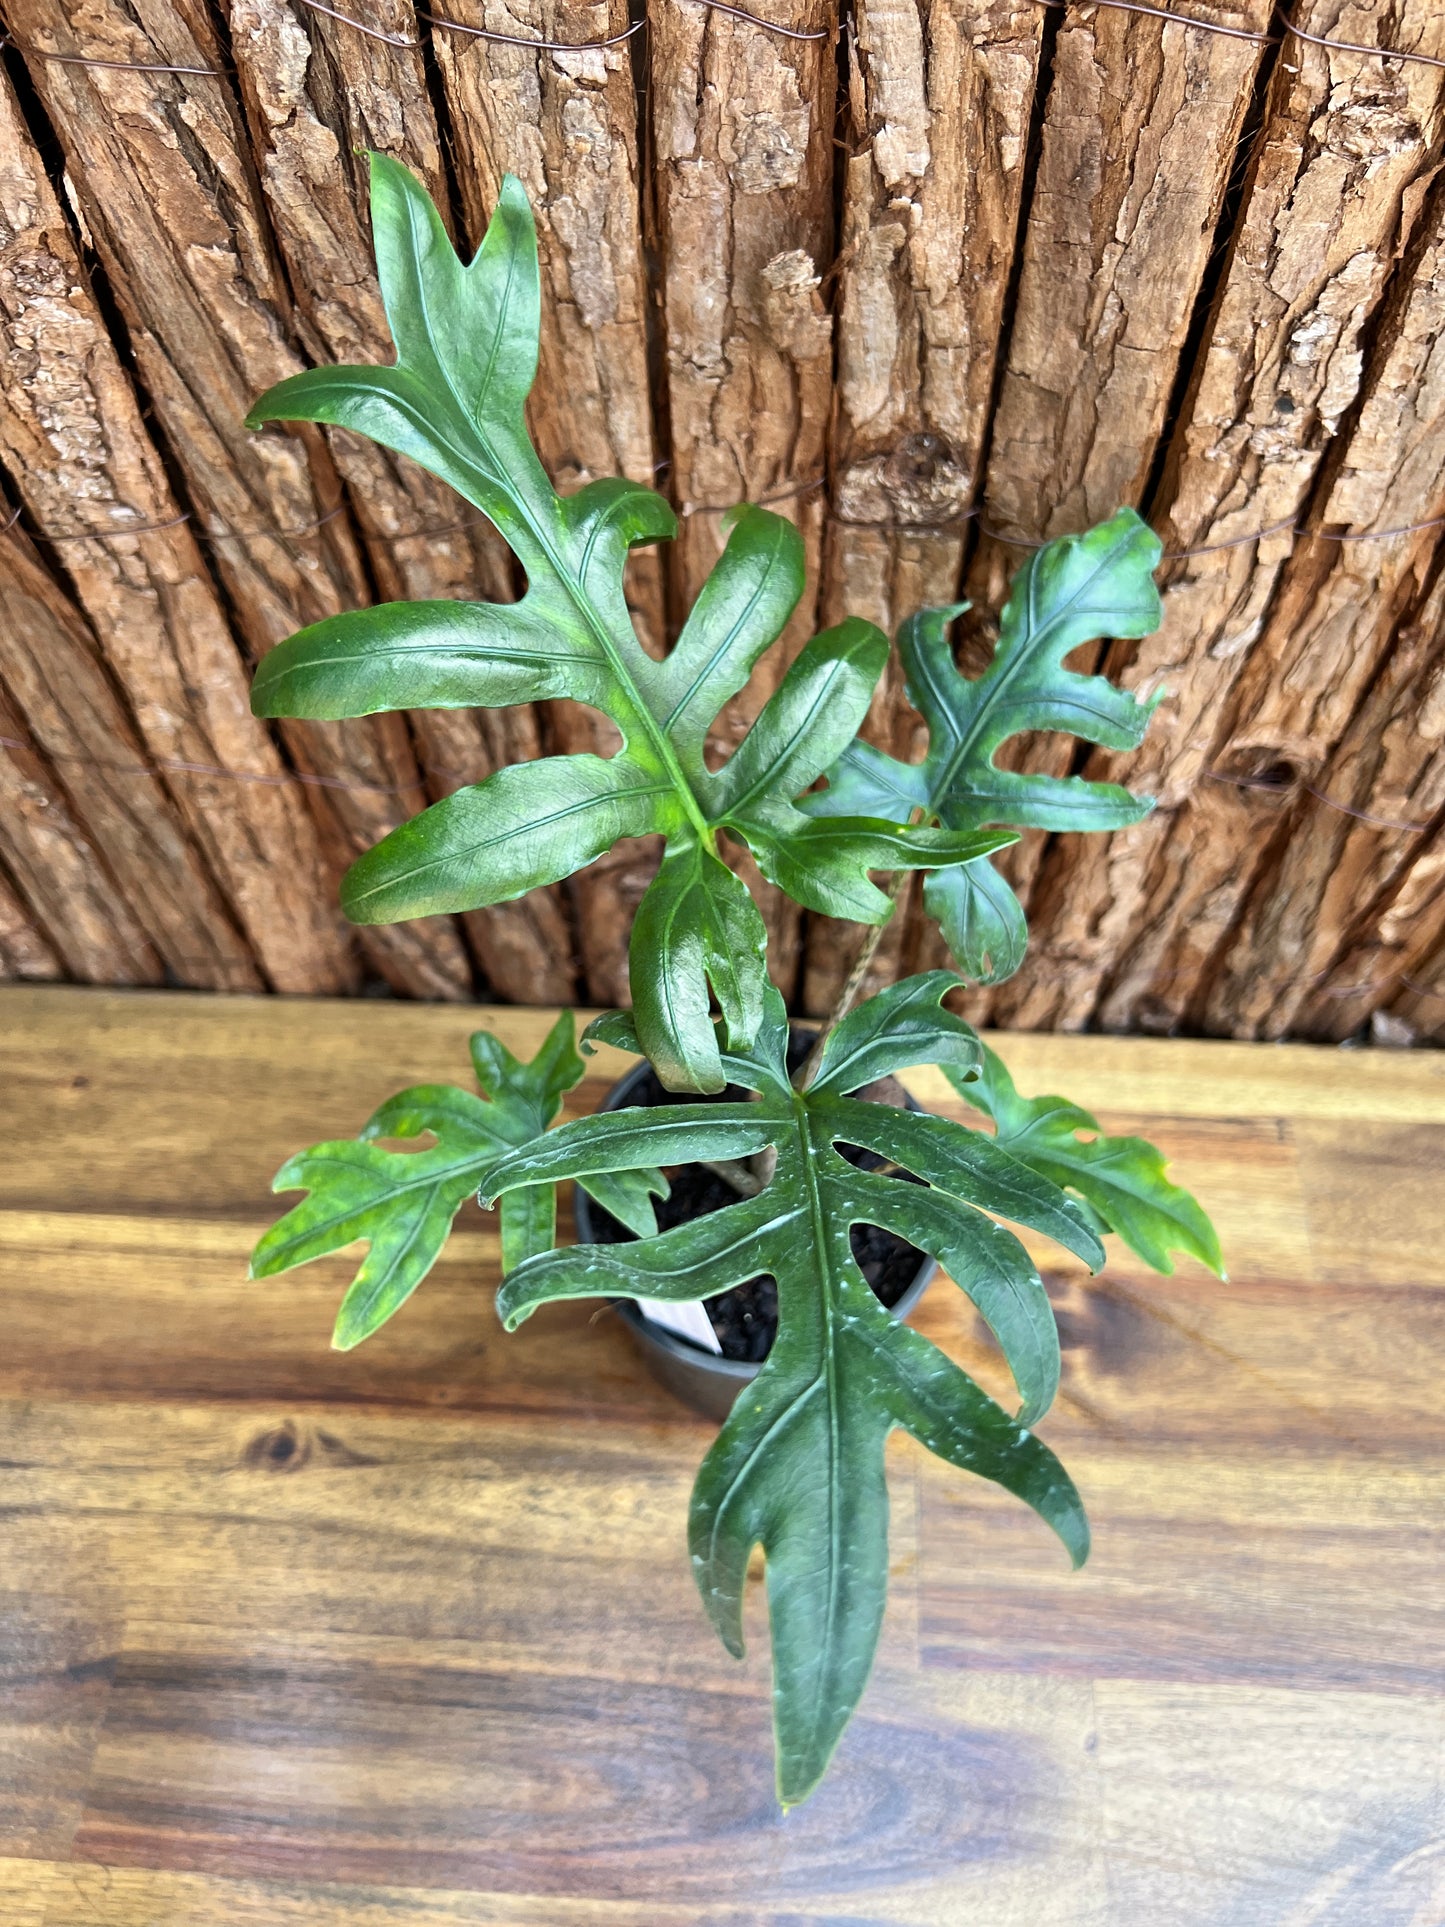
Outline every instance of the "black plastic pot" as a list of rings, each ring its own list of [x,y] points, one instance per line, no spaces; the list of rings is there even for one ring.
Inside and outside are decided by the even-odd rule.
[[[677,1397],[702,1414],[721,1423],[726,1418],[740,1393],[761,1369],[760,1363],[728,1358],[712,1353],[648,1319],[631,1299],[615,1299],[612,1305],[627,1327],[653,1376]],[[652,1074],[645,1061],[612,1087],[599,1109],[608,1110],[626,1108],[637,1103]],[[937,1269],[936,1261],[923,1254],[914,1278],[891,1309],[893,1317],[905,1318],[922,1296]],[[597,1208],[578,1184],[573,1193],[574,1216],[579,1243],[599,1243],[594,1216]],[[921,1109],[910,1097],[906,1099],[908,1109]]]

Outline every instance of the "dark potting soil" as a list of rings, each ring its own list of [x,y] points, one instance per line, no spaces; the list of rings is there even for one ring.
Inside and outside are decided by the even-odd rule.
[[[771,1275],[765,1273],[703,1302],[725,1358],[760,1363],[770,1351],[778,1324],[777,1284]],[[890,1309],[904,1295],[924,1261],[924,1254],[898,1236],[872,1225],[854,1225],[849,1232],[853,1256],[880,1302]],[[725,1179],[699,1163],[670,1168],[671,1194],[655,1204],[659,1230],[665,1230],[738,1202],[739,1194]],[[631,1102],[638,1105],[740,1101],[750,1094],[731,1085],[715,1097],[668,1093],[649,1069]],[[589,1214],[597,1242],[622,1243],[633,1241],[635,1235],[594,1201],[589,1203]],[[886,1162],[876,1154],[860,1148],[839,1145],[840,1155],[860,1169],[874,1169]],[[800,1062],[812,1040],[795,1038],[790,1051],[790,1069]]]

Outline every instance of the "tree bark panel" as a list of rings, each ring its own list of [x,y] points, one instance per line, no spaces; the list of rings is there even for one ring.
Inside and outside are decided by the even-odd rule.
[[[1000,1022],[1101,1021],[1111,1027],[1172,1027],[1194,1001],[1200,979],[1233,922],[1272,805],[1206,777],[1227,743],[1235,696],[1296,543],[1291,533],[1260,533],[1304,513],[1330,443],[1362,393],[1367,340],[1392,268],[1407,248],[1433,174],[1442,85],[1439,70],[1301,46],[1273,74],[1230,253],[1165,468],[1159,525],[1167,550],[1212,548],[1166,568],[1163,627],[1154,637],[1110,651],[1110,669],[1141,695],[1167,690],[1142,749],[1128,759],[1100,752],[1086,770],[1159,797],[1157,816],[1096,852],[1056,845],[1057,879],[1040,883],[1039,906],[1072,900],[1056,944],[1044,911],[1041,935],[1021,979],[995,1007]],[[1445,17],[1422,0],[1410,0],[1392,16],[1320,0],[1299,16],[1309,32],[1399,44],[1434,56],[1445,50]]]
[[[338,992],[356,981],[351,944],[334,904],[314,825],[266,730],[250,713],[245,668],[191,530],[185,525],[62,213],[7,80],[0,84],[0,452],[37,527],[60,538],[53,549],[99,639],[107,668],[122,689],[150,758],[197,766],[172,782],[173,807],[216,882],[175,828],[164,792],[148,777],[131,786],[132,832],[147,815],[156,825],[145,841],[154,875],[129,865],[127,887],[160,952],[182,982],[237,988],[254,984],[253,950],[270,985],[291,992]],[[31,697],[44,692],[46,751],[146,761],[85,635],[56,606],[43,571],[26,561],[12,536],[3,559],[12,611],[8,674],[26,676]],[[240,942],[217,896],[218,884],[250,945]],[[164,525],[127,538],[126,523]],[[55,635],[49,647],[39,646],[37,623]],[[66,710],[75,717],[74,741],[67,741]],[[72,770],[72,794],[90,779]],[[207,772],[241,771],[243,782]]]
[[[126,323],[136,369],[209,541],[249,653],[255,657],[305,623],[370,600],[362,559],[320,434],[274,429],[253,436],[244,427],[245,414],[260,391],[304,366],[290,335],[290,302],[261,203],[239,103],[233,98],[210,17],[196,0],[151,9],[139,22],[115,0],[98,0],[75,22],[58,0],[19,0],[10,24],[31,55],[31,76],[62,141],[81,212]],[[397,799],[416,792],[417,769],[404,723],[397,717],[327,725],[287,724],[281,734],[302,771],[321,780],[306,791],[319,817],[334,872],[410,813]],[[472,976],[456,927],[446,919],[365,931],[360,941],[375,967],[396,987],[426,997],[464,996]],[[206,68],[206,77],[45,61],[42,52]]]

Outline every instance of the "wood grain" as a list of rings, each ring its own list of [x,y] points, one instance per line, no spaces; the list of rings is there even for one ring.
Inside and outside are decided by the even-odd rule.
[[[1434,1376],[1444,1300],[1436,1184],[1445,1159],[1445,1059],[1437,1055],[1022,1034],[997,1040],[1024,1090],[1061,1089],[1096,1106],[1107,1128],[1147,1130],[1217,1215],[1232,1276],[1222,1285],[1189,1264],[1162,1280],[1118,1252],[1098,1279],[1038,1244],[1066,1346],[1063,1394],[1045,1429],[1084,1489],[1096,1530],[1091,1565],[1073,1578],[1027,1512],[896,1439],[891,1449],[893,1586],[879,1669],[822,1792],[783,1822],[771,1802],[763,1612],[751,1602],[754,1651],[740,1668],[709,1638],[681,1541],[689,1482],[710,1433],[649,1382],[621,1329],[587,1305],[555,1306],[507,1338],[486,1308],[497,1257],[491,1220],[476,1213],[406,1310],[355,1354],[325,1348],[345,1259],[249,1286],[244,1252],[276,1207],[264,1187],[282,1157],[311,1138],[350,1131],[399,1083],[462,1074],[467,1032],[481,1022],[527,1054],[552,1013],[8,987],[0,995],[5,1085],[27,1128],[21,1156],[0,1164],[0,1485],[7,1549],[0,1589],[0,1905],[20,1927],[383,1927],[772,1927],[1015,1923],[1428,1922],[1439,1916],[1442,1802],[1441,1417]],[[940,1279],[918,1313],[923,1329],[1000,1391],[1000,1366],[962,1294]],[[602,1052],[573,1097],[590,1109],[626,1059]],[[908,1080],[931,1103],[942,1081],[926,1072]]]

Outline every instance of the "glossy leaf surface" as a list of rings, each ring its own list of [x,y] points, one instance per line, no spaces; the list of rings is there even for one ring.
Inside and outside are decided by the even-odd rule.
[[[958,830],[997,825],[1065,831],[1118,829],[1141,819],[1153,803],[1114,784],[998,769],[995,752],[1021,731],[1062,731],[1119,751],[1138,747],[1153,709],[1102,678],[1065,669],[1064,658],[1079,645],[1104,637],[1138,638],[1157,629],[1162,614],[1152,575],[1161,551],[1156,536],[1127,508],[1084,534],[1051,541],[1030,558],[1015,577],[992,660],[981,677],[966,679],[955,666],[948,627],[967,605],[925,610],[903,623],[897,640],[910,700],[928,725],[929,747],[921,764],[905,764],[866,743],[853,741],[829,771],[829,788],[804,799],[801,808],[817,816],[888,816],[903,824],[912,818]],[[1023,912],[1010,886],[990,865],[971,863],[930,877],[924,899],[964,972],[982,983],[999,982],[1019,967],[1027,940]]]
[[[962,1098],[991,1118],[996,1126],[993,1142],[1051,1183],[1077,1194],[1101,1220],[1154,1269],[1168,1275],[1175,1270],[1171,1252],[1186,1252],[1223,1277],[1222,1257],[1215,1228],[1192,1194],[1167,1179],[1165,1159],[1155,1146],[1140,1137],[1107,1137],[1090,1113],[1060,1096],[1021,1097],[997,1053],[983,1046],[980,1075],[968,1082],[944,1067]]]
[[[704,1298],[763,1272],[778,1280],[780,1331],[759,1376],[743,1393],[699,1472],[689,1525],[694,1569],[708,1612],[729,1650],[742,1652],[742,1595],[750,1549],[761,1543],[767,1556],[780,1798],[792,1805],[816,1786],[867,1680],[879,1632],[887,1581],[887,1498],[882,1447],[891,1428],[901,1425],[939,1455],[1018,1494],[1055,1530],[1077,1564],[1087,1553],[1087,1526],[1077,1493],[1053,1454],[1028,1429],[1057,1384],[1057,1350],[1046,1298],[1021,1245],[984,1213],[1001,1213],[1059,1237],[1095,1262],[1103,1256],[1082,1207],[976,1130],[845,1095],[858,1081],[912,1064],[946,1061],[962,1074],[980,1061],[977,1039],[937,1004],[956,977],[942,973],[896,985],[859,1009],[830,1039],[818,1082],[805,1094],[788,1082],[786,1012],[772,989],[751,1049],[721,1048],[728,1079],[757,1093],[756,1100],[618,1111],[578,1120],[496,1160],[481,1176],[482,1197],[655,1160],[744,1157],[767,1143],[777,1151],[775,1176],[758,1195],[634,1244],[574,1247],[527,1261],[506,1279],[497,1306],[510,1329],[546,1301],[603,1294],[680,1301]],[[893,1319],[874,1296],[851,1254],[850,1227],[878,1223],[947,1262],[999,1336],[1020,1387],[1025,1411],[1012,1418],[929,1342]],[[854,1167],[839,1154],[839,1143],[874,1144],[925,1184]],[[631,1022],[616,1016],[595,1027],[611,1043],[625,1043]]]
[[[390,833],[347,873],[341,901],[354,922],[371,923],[487,907],[574,874],[623,839],[661,833],[669,850],[630,951],[633,1001],[645,1050],[670,1088],[713,1091],[722,1088],[709,996],[716,994],[731,1042],[751,1041],[764,979],[762,918],[722,872],[716,837],[725,828],[755,847],[764,872],[807,904],[880,922],[893,908],[867,870],[954,863],[999,846],[1000,836],[903,838],[887,819],[818,832],[790,806],[855,737],[888,654],[887,639],[871,624],[851,619],[808,642],[728,762],[711,772],[703,756],[708,729],[788,621],[805,585],[802,541],[787,520],[752,506],[733,513],[726,546],[667,660],[657,663],[639,645],[622,586],[629,547],[675,534],[673,511],[654,491],[622,480],[595,481],[566,499],[554,492],[527,434],[523,409],[536,370],[540,291],[534,222],[520,183],[507,176],[483,244],[470,265],[460,261],[425,190],[398,162],[372,156],[372,212],[382,293],[398,357],[394,366],[317,368],[278,384],[252,410],[251,426],[287,419],[329,423],[373,438],[443,477],[493,522],[522,563],[527,591],[515,605],[401,604],[337,614],[290,638],[261,664],[252,695],[258,714],[336,719],[410,707],[518,704],[566,696],[601,710],[621,731],[616,755],[549,756],[459,789]],[[793,817],[802,828],[796,848],[777,854]]]

